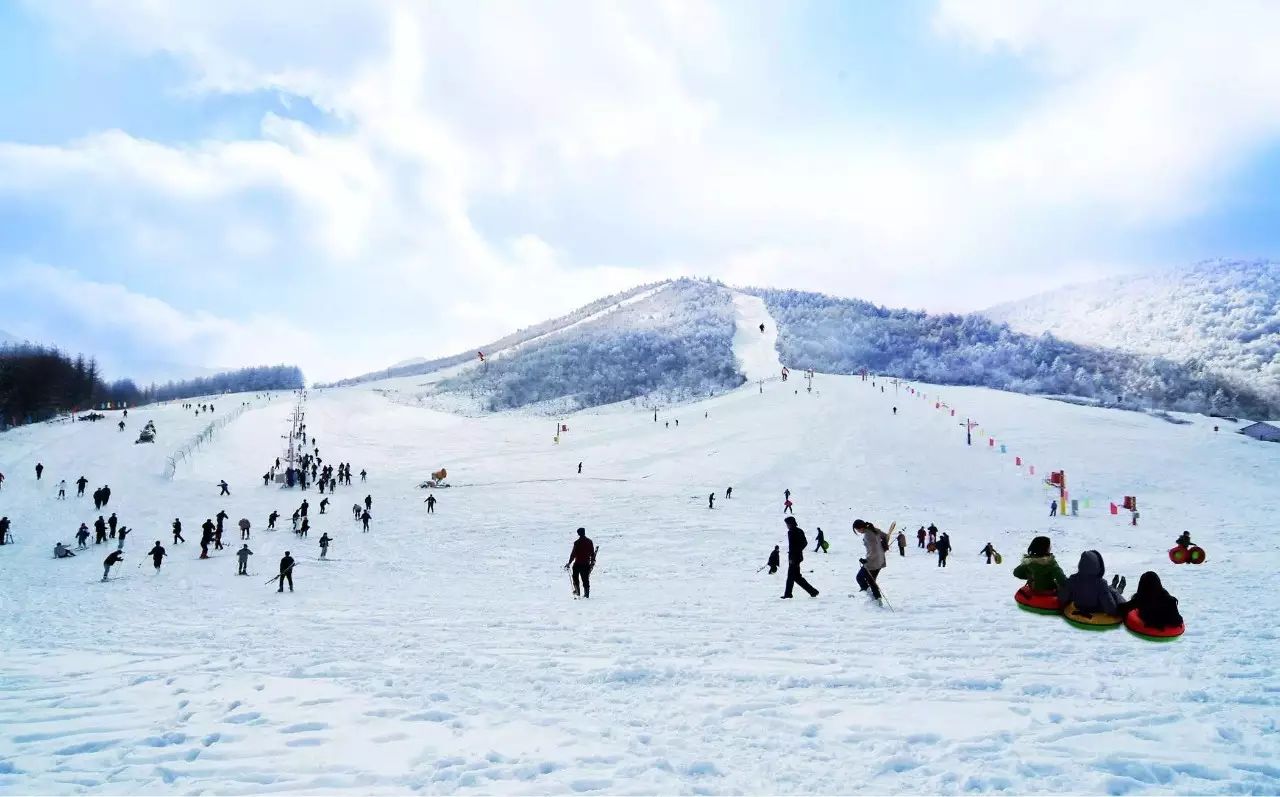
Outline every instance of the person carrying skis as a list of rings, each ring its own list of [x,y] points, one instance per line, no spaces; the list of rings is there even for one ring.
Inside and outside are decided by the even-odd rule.
[[[899,531],[896,540],[901,557],[905,557],[905,552],[907,544],[907,539],[904,532]]]
[[[780,566],[780,546],[776,545],[767,560],[768,573],[771,575],[775,574],[778,570]]]
[[[217,485],[220,489],[219,495],[230,495],[229,490],[229,486],[227,482],[223,479]]]
[[[369,524],[371,517],[370,513],[367,509],[361,513],[360,519],[362,523],[362,528],[363,532],[367,533],[369,529]]]
[[[884,554],[888,543],[887,535],[869,522],[856,518],[852,528],[855,533],[862,535],[866,555],[859,560],[862,566],[855,577],[861,593],[870,590],[874,600],[879,602],[883,599],[878,584],[878,575],[887,564]]]
[[[185,539],[182,534],[182,526],[179,518],[175,518],[172,525],[173,544],[185,543]]]
[[[167,555],[159,540],[156,540],[154,546],[148,553],[151,557],[153,561],[154,570],[159,571],[161,568],[162,559]]]
[[[437,501],[433,494],[429,494],[425,502],[427,505],[427,513],[433,513],[435,505]]]
[[[117,550],[112,552],[104,559],[104,570],[102,582],[109,581],[109,574],[112,568],[119,562],[123,560],[123,555],[121,551]]]
[[[946,563],[947,557],[951,549],[951,543],[948,533],[943,533],[936,544],[936,551],[938,555],[938,567],[946,567]]]
[[[251,522],[246,518],[241,518],[238,522],[238,526],[240,530],[242,540],[246,540],[250,539],[250,534]]]
[[[276,527],[276,522],[280,514],[277,511],[273,510],[268,517],[268,524],[267,528],[273,531]]]
[[[991,542],[988,542],[984,548],[980,550],[980,555],[986,555],[986,564],[990,565],[993,563],[996,552]]]
[[[279,566],[279,574],[276,579],[279,584],[278,592],[283,593],[285,582],[287,579],[289,586],[289,591],[293,593],[294,587],[292,576],[292,572],[295,562],[288,550],[280,561]]]
[[[78,549],[83,549],[87,548],[87,541],[90,535],[90,533],[86,524],[82,523],[77,532],[76,537],[78,544]]]
[[[320,552],[320,559],[326,559],[328,549],[331,539],[326,531],[319,540]]]
[[[247,575],[247,564],[249,557],[253,554],[246,542],[236,553],[238,560],[238,568],[237,575]]]
[[[926,537],[927,533],[925,527],[921,526],[917,532],[918,548],[925,549],[926,547]]]
[[[807,545],[807,538],[793,516],[784,519],[788,536],[788,568],[786,582],[782,598],[787,599],[793,598],[793,587],[797,584],[812,597],[816,597],[820,594],[802,575],[800,568]]]
[[[714,509],[715,492],[714,493],[709,494],[709,509]]]
[[[574,541],[569,559],[565,566],[565,570],[571,570],[571,576],[573,587],[573,593],[576,597],[581,594],[585,598],[590,598],[590,573],[594,566],[596,553],[594,544],[586,535],[585,528],[579,527],[577,531],[578,538]]]
[[[826,542],[824,533],[821,527],[817,527],[816,545],[813,551],[815,553],[820,551],[826,553],[828,547]]]

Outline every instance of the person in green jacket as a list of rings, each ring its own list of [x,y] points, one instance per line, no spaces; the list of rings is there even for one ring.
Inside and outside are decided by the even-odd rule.
[[[1012,570],[1015,577],[1026,580],[1031,590],[1039,592],[1056,592],[1060,583],[1065,583],[1066,577],[1050,551],[1051,541],[1047,536],[1038,536],[1033,539],[1019,565]]]

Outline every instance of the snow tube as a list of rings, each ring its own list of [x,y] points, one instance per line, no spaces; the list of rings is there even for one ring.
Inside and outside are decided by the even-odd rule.
[[[1169,550],[1168,554],[1171,561],[1175,564],[1183,564],[1188,562],[1190,554],[1187,547],[1179,545]]]
[[[1132,609],[1124,619],[1124,625],[1130,632],[1139,637],[1152,641],[1169,641],[1182,635],[1185,630],[1185,623],[1173,628],[1156,629],[1144,625],[1139,617],[1137,609]]]
[[[1114,615],[1099,612],[1093,613],[1082,612],[1076,609],[1074,603],[1070,603],[1063,610],[1063,616],[1071,626],[1085,630],[1096,631],[1109,630],[1120,626],[1123,622],[1121,618]]]
[[[828,541],[824,540],[821,545],[823,551],[826,552],[828,551],[830,546]]]
[[[1187,561],[1192,564],[1201,564],[1205,561],[1206,555],[1202,548],[1198,546],[1191,546],[1188,550],[1188,557]]]
[[[1001,565],[1003,562],[1003,558],[1001,554],[995,552],[994,556],[994,560],[997,565]]]
[[[1060,603],[1056,591],[1038,591],[1031,589],[1028,585],[1024,585],[1015,592],[1015,600],[1019,607],[1029,612],[1043,614],[1059,614],[1061,610]]]

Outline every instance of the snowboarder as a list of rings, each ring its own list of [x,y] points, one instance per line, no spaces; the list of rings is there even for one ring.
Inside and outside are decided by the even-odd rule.
[[[985,555],[986,559],[986,564],[991,565],[997,552],[989,541],[984,548],[980,550],[980,555]]]
[[[905,552],[907,544],[907,539],[904,532],[899,531],[896,540],[898,548],[900,553],[900,557],[905,557]]]
[[[921,526],[917,532],[918,548],[925,549],[926,547],[926,537],[927,533],[925,527]]]
[[[951,542],[947,533],[942,533],[940,538],[936,544],[936,551],[938,555],[938,567],[946,567],[946,563],[947,557],[951,549]]]
[[[578,538],[574,542],[569,559],[565,566],[565,570],[571,570],[571,578],[573,586],[573,595],[590,599],[590,573],[594,566],[596,554],[594,544],[586,535],[585,528],[579,527],[577,531]]]
[[[238,523],[238,526],[241,532],[241,539],[246,540],[250,539],[250,530],[251,526],[250,521],[246,518],[241,518]]]
[[[780,546],[776,545],[767,560],[768,573],[771,575],[775,574],[778,570],[780,566]]]
[[[54,557],[57,559],[73,557],[76,555],[70,549],[61,542],[56,542],[54,549]]]
[[[173,544],[185,543],[185,540],[181,533],[182,527],[180,519],[175,518],[172,525]]]
[[[1138,525],[1139,513],[1136,509],[1131,511],[1131,525],[1136,527]]]
[[[825,535],[821,527],[817,527],[816,545],[813,551],[815,553],[821,551],[826,553],[828,546],[825,539]]]
[[[268,524],[267,528],[273,531],[276,527],[276,522],[280,514],[277,511],[273,510],[268,517]]]
[[[35,465],[35,470],[37,481],[41,479],[44,468],[43,464],[38,462],[36,466]]]
[[[715,494],[711,493],[709,496],[709,509],[714,509]]]
[[[279,574],[276,579],[279,584],[278,592],[283,593],[285,582],[287,579],[289,586],[289,591],[293,593],[294,587],[292,576],[292,572],[295,562],[288,550],[280,561],[279,566]]]
[[[87,478],[82,475],[75,483],[77,486],[77,497],[83,497],[86,486],[88,482]]]
[[[326,531],[319,540],[320,550],[320,559],[326,559],[328,549],[331,539]]]
[[[725,495],[725,500],[731,499],[733,490],[732,486],[726,488]]]
[[[78,549],[83,549],[87,548],[87,541],[90,535],[90,533],[86,524],[82,523],[77,532],[76,537],[78,544]]]
[[[153,561],[154,570],[158,571],[161,569],[162,559],[167,555],[165,550],[161,545],[160,541],[156,539],[155,544],[149,553]]]
[[[807,543],[807,538],[793,516],[784,519],[787,529],[789,550],[788,555],[788,569],[783,598],[788,599],[793,597],[793,586],[797,584],[812,597],[817,597],[819,593],[803,576],[800,569]]]
[[[371,517],[370,513],[367,509],[361,513],[360,519],[362,523],[362,531],[367,533],[369,529],[369,524]]]
[[[1058,507],[1058,499],[1053,499],[1050,503],[1049,513],[1049,517],[1054,517],[1057,515]]]
[[[427,505],[427,513],[433,513],[435,505],[437,501],[433,494],[429,494],[425,502]]]
[[[887,547],[887,535],[869,522],[858,519],[853,522],[853,532],[862,535],[865,549],[865,557],[859,559],[861,567],[856,576],[860,592],[871,591],[872,598],[878,602],[883,599],[878,584],[878,575],[887,564],[884,554]]]
[[[229,486],[225,479],[219,482],[217,486],[221,489],[219,495],[230,495],[229,490]]]
[[[248,558],[254,554],[245,543],[236,553],[238,560],[238,568],[237,575],[247,575],[247,566]]]
[[[111,569],[119,562],[123,560],[123,554],[118,550],[112,552],[104,559],[104,570],[102,582],[108,581]]]
[[[65,500],[66,490],[66,480],[64,479],[59,482],[58,489],[58,494],[57,496],[58,500]]]

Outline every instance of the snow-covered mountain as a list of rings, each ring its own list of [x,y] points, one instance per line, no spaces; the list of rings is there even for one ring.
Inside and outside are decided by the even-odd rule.
[[[985,315],[1027,335],[1048,332],[1065,340],[1169,358],[1179,362],[1190,359],[1275,397],[1280,396],[1280,261],[1216,261],[1164,272],[1113,279],[1067,288],[991,308]]]
[[[480,348],[487,356],[484,362],[473,352],[371,374],[340,384],[369,383],[406,401],[469,414],[525,408],[555,413],[629,400],[660,404],[713,395],[739,387],[744,381],[777,377],[782,365],[834,374],[851,374],[864,370],[912,379],[1081,398],[1100,405],[1222,413],[1258,418],[1274,415],[1277,404],[1197,363],[1188,364],[1063,341],[1050,335],[1028,336],[981,316],[938,315],[884,308],[862,301],[794,291],[735,289],[713,282],[683,279],[646,286],[596,302],[571,314]]]

